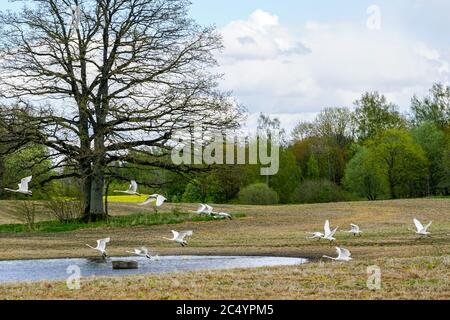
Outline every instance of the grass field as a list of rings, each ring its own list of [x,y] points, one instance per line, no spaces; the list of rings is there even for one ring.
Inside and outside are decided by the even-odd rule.
[[[48,282],[0,286],[0,299],[249,299],[450,299],[450,199],[422,199],[418,200],[407,200],[280,206],[217,206],[222,211],[246,213],[244,217],[230,221],[187,221],[177,225],[176,229],[191,229],[195,232],[188,247],[184,248],[162,240],[175,227],[167,225],[143,225],[125,228],[106,226],[93,229],[84,229],[67,232],[49,233],[40,232],[24,233],[0,232],[0,260],[60,257],[89,257],[94,253],[84,245],[106,236],[112,237],[109,249],[110,255],[119,256],[131,248],[145,245],[162,255],[172,254],[203,255],[264,255],[306,257],[312,259],[311,263],[299,266],[185,273],[114,278],[95,278],[83,279],[81,290],[72,291],[67,289],[65,282]],[[325,219],[330,219],[332,226],[348,229],[351,222],[359,224],[365,233],[360,239],[344,233],[337,234],[337,244],[352,250],[354,260],[349,263],[337,263],[319,259],[323,254],[334,255],[334,246],[305,239],[308,232],[321,231]],[[432,238],[420,239],[410,231],[414,216],[425,222],[433,219]],[[367,267],[377,265],[382,273],[382,289],[373,291],[367,288]],[[113,203],[110,208],[113,215],[121,216],[141,211],[140,207],[132,203]],[[8,204],[0,202],[0,223],[17,223],[16,219],[2,212]],[[179,205],[177,210],[196,210],[196,205]],[[164,208],[168,212],[175,207],[169,204]]]

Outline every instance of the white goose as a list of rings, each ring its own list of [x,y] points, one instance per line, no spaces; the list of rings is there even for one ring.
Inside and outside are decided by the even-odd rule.
[[[156,207],[161,207],[166,200],[167,200],[164,196],[157,194],[152,194],[154,195],[149,195],[147,199],[142,203],[138,204],[141,206],[147,205],[151,203],[155,203],[156,205]]]
[[[413,221],[417,230],[416,231],[415,233],[420,235],[423,236],[429,236],[430,234],[430,232],[428,232],[429,227],[432,225],[432,221],[428,222],[430,223],[424,227],[422,223],[417,219],[413,219]]]
[[[110,238],[107,238],[103,239],[97,240],[97,247],[93,247],[88,244],[85,245],[92,249],[101,252],[103,257],[106,258],[107,256],[106,248],[106,244],[110,242]]]
[[[21,183],[19,184],[18,185],[19,189],[18,190],[8,189],[10,188],[5,188],[5,190],[10,192],[24,194],[30,196],[32,196],[32,191],[29,190],[29,186],[28,185],[31,181],[32,180],[32,176],[31,176],[21,179]]]
[[[341,261],[348,262],[352,260],[350,251],[348,249],[336,247],[336,251],[338,256],[336,257],[337,258],[324,255],[323,258],[331,259],[332,260],[337,261]]]
[[[130,253],[141,257],[145,257],[149,259],[153,258],[149,255],[149,251],[146,247],[142,247],[138,249],[134,249],[134,251],[127,251],[125,252]]]
[[[178,243],[182,246],[184,247],[188,245],[187,241],[184,239],[187,237],[189,237],[193,235],[193,231],[180,231],[180,232],[172,230],[171,232],[173,233],[173,238],[166,238],[164,237],[163,239],[171,241],[174,241]]]
[[[138,186],[137,182],[133,180],[132,179],[131,183],[126,191],[114,190],[115,193],[122,193],[130,195],[135,195],[140,196],[140,193],[137,192]]]
[[[361,230],[359,226],[355,224],[350,224],[351,228],[350,230],[346,231],[344,231],[344,232],[353,234],[354,236],[358,235],[361,236],[363,232]]]

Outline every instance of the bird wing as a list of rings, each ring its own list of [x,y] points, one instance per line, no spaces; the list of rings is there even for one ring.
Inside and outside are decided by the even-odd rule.
[[[182,240],[183,241],[185,237],[190,236],[194,235],[193,234],[193,231],[181,231],[180,233],[179,231],[179,236],[180,240]]]
[[[165,197],[161,195],[157,195],[156,200],[156,206],[158,207],[162,206],[166,199]]]
[[[324,230],[325,236],[329,236],[331,233],[329,220],[326,220],[324,227]]]
[[[336,250],[338,257],[337,256],[338,260],[342,255],[342,251],[341,248],[337,247],[336,246]]]
[[[111,238],[105,238],[107,239],[103,239],[97,240],[97,249],[100,250],[104,251],[106,248],[106,244],[109,243],[110,239]]]
[[[422,231],[424,228],[422,224],[418,219],[415,219],[413,220],[415,225],[418,232]]]
[[[424,231],[427,231],[432,224],[434,222],[430,221],[428,225],[425,226]]]
[[[31,183],[32,177],[33,176],[31,176],[21,179],[21,183],[19,184],[19,188],[20,190],[24,190],[28,191],[28,185],[30,181]]]
[[[211,214],[213,211],[213,207],[208,205],[205,205],[205,206],[207,210],[205,211],[209,214]]]
[[[143,206],[151,203],[155,201],[156,201],[156,197],[154,195],[150,195],[144,202],[139,204],[141,206]]]
[[[358,232],[360,231],[360,227],[358,225],[354,224],[350,224],[351,228],[352,231],[354,232]]]
[[[204,204],[200,204],[198,209],[197,209],[196,213],[200,213],[199,214],[205,211],[206,207]]]
[[[335,235],[339,227],[337,227],[328,235],[331,237]]]
[[[350,258],[351,256],[351,252],[349,250],[344,248],[340,248],[342,256],[342,257],[346,258]]]
[[[138,249],[135,249],[136,254],[141,255],[147,255],[148,253],[148,249],[146,247],[142,247]]]
[[[132,180],[130,186],[129,184],[128,192],[132,193],[136,193],[137,191],[138,186],[136,182],[137,181]]]
[[[176,231],[172,230],[171,232],[173,233],[173,240],[176,240],[180,235],[180,233]]]

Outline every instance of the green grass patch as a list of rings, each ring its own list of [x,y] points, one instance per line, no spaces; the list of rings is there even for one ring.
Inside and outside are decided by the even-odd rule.
[[[193,222],[219,221],[217,219],[207,216],[200,216],[190,213],[175,211],[170,212],[158,213],[139,213],[123,216],[119,216],[109,217],[108,220],[89,223],[86,223],[78,221],[64,222],[52,221],[45,221],[36,223],[31,231],[27,224],[12,224],[0,225],[0,232],[10,233],[33,232],[55,233],[62,232],[68,232],[82,229],[103,228],[121,228],[137,226],[167,225],[178,224],[190,221]],[[233,218],[241,218],[245,217],[245,214],[237,213]]]

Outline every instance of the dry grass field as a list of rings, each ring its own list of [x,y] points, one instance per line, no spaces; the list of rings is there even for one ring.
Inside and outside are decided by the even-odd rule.
[[[0,260],[69,257],[88,257],[94,254],[85,244],[107,236],[112,238],[109,248],[109,255],[119,256],[131,248],[146,245],[160,255],[257,255],[305,257],[312,259],[310,264],[298,266],[156,275],[134,276],[119,278],[96,278],[82,279],[82,289],[73,291],[67,289],[65,282],[48,282],[0,286],[0,299],[253,299],[450,299],[450,207],[450,199],[422,199],[418,200],[406,200],[260,207],[224,205],[216,207],[224,211],[245,213],[247,217],[230,221],[190,222],[174,226],[161,225],[145,227],[88,229],[61,233],[0,233]],[[342,230],[347,230],[352,222],[360,225],[364,232],[361,238],[344,233],[337,233],[337,244],[352,251],[354,259],[351,263],[330,262],[319,258],[324,254],[334,255],[334,246],[305,239],[309,232],[322,230],[325,219],[330,219],[332,226],[340,226]],[[189,247],[184,248],[163,240],[173,228],[195,230]],[[413,228],[412,220],[415,216],[423,222],[433,221],[431,238],[421,240],[407,228]],[[367,266],[379,266],[382,273],[382,289],[373,291],[367,288]],[[115,203],[111,205],[111,214],[120,215],[143,211],[137,205],[128,203]],[[0,223],[18,223],[15,218],[1,212],[7,203],[0,202]],[[182,209],[189,210],[196,209],[196,205],[182,205]],[[173,208],[169,203],[166,210]]]

